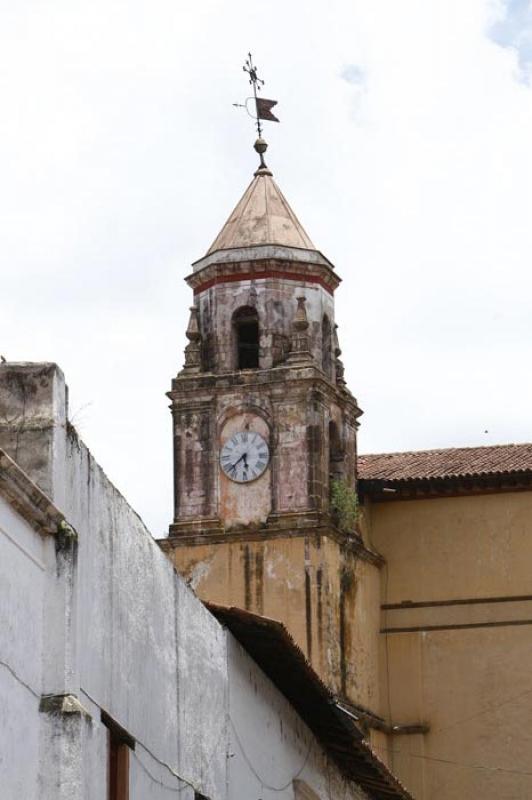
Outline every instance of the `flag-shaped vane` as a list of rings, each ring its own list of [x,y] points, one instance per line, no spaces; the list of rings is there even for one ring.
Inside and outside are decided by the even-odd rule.
[[[262,129],[261,120],[276,122],[280,120],[272,113],[272,109],[277,105],[277,101],[261,97],[258,95],[265,82],[257,75],[257,67],[253,63],[251,53],[248,53],[248,57],[242,69],[249,75],[249,82],[253,88],[253,97],[248,97],[244,104],[237,103],[233,103],[234,106],[245,108],[247,112],[255,121],[258,137],[253,147],[259,155],[260,159],[259,171],[255,174],[271,174],[266,165],[264,158],[264,154],[268,146],[266,142],[262,139]],[[254,104],[254,113],[252,113],[247,103]]]
[[[268,121],[279,122],[279,120],[272,112],[272,108],[277,105],[277,101],[259,97],[257,97],[256,102],[257,118]]]
[[[272,112],[272,108],[277,105],[277,101],[264,98],[258,95],[264,85],[264,81],[258,75],[256,65],[253,64],[251,53],[248,53],[248,57],[242,69],[249,74],[249,82],[253,88],[253,98],[248,98],[244,106],[248,112],[256,121],[258,135],[260,139],[262,135],[262,130],[260,120],[279,122],[279,120]],[[255,114],[251,113],[248,108],[248,101],[254,101],[255,109]],[[235,106],[240,106],[241,104],[234,103]]]

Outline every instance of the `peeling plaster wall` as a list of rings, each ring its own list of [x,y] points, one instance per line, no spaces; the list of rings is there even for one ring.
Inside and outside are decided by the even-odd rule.
[[[259,524],[266,521],[271,509],[271,467],[268,465],[264,472],[259,478],[248,483],[238,483],[230,480],[220,469],[218,473],[220,485],[220,514],[227,527],[239,525]],[[220,437],[220,450],[229,439],[236,433],[240,431],[247,431],[260,434],[266,442],[271,450],[271,435],[270,428],[264,419],[249,411],[245,413],[235,413],[226,421],[221,430]]]
[[[211,354],[209,360],[215,372],[230,372],[236,369],[236,349],[232,328],[232,318],[235,311],[244,306],[254,306],[258,312],[260,337],[260,367],[265,370],[275,365],[279,344],[277,337],[285,337],[289,342],[292,322],[297,306],[296,296],[305,296],[309,327],[310,347],[316,364],[321,367],[322,339],[322,318],[326,313],[332,327],[334,323],[334,300],[331,294],[320,286],[276,278],[272,279],[244,280],[232,283],[218,284],[200,293],[196,301],[199,311],[201,332]]]
[[[157,762],[162,761],[208,796],[225,798],[225,691],[227,675],[225,632],[170,567],[167,560],[139,518],[107,478],[84,445],[71,431],[68,437],[65,479],[68,485],[66,515],[79,533],[79,632],[81,700],[98,719],[98,707],[106,710],[138,743],[132,759],[132,799],[144,797],[149,772],[153,777],[150,797],[165,797],[180,784],[172,775]],[[98,723],[100,741],[107,731]],[[105,760],[100,762],[100,777]],[[141,793],[133,794],[136,785]],[[101,741],[96,743],[101,753]]]
[[[1,446],[32,478],[50,498],[54,497],[60,507],[64,499],[63,469],[65,452],[64,427],[68,412],[68,395],[61,370],[53,363],[35,364],[22,362],[2,364],[0,368],[0,432]]]
[[[138,517],[108,479],[62,416],[51,410],[67,406],[55,397],[56,390],[66,398],[61,372],[48,371],[49,407],[42,415],[47,435],[32,437],[28,452],[19,436],[18,454],[32,476],[48,488],[79,536],[66,545],[54,537],[42,538],[0,498],[0,576],[4,590],[0,633],[0,705],[3,723],[0,729],[1,796],[38,800],[99,800],[106,796],[108,731],[101,721],[102,708],[137,741],[130,755],[130,800],[162,800],[178,792],[181,800],[193,800],[193,787],[212,800],[237,800],[254,776],[241,765],[228,774],[234,743],[230,729],[232,719],[244,735],[250,762],[260,763],[270,751],[269,777],[275,785],[298,776],[301,746],[311,743],[305,774],[321,796],[333,800],[363,797],[345,784],[292,708],[183,582]],[[73,696],[69,713],[42,702],[41,693]],[[0,446],[14,442],[6,427],[0,433]],[[23,366],[24,379],[33,380],[29,365]],[[60,443],[51,451],[49,434]],[[294,797],[287,787],[285,797]]]
[[[335,692],[375,712],[380,713],[379,682],[380,576],[379,568],[349,553],[329,537],[309,535],[245,542],[237,541],[172,548],[170,555],[176,566],[202,598],[218,604],[241,607],[274,619],[281,620],[321,677]]]
[[[267,522],[270,511],[277,514],[312,511],[327,511],[329,504],[329,472],[355,485],[356,435],[353,408],[336,389],[332,390],[315,367],[301,369],[284,366],[271,371],[242,371],[218,379],[202,376],[175,379],[171,394],[174,425],[174,452],[175,524],[178,529],[198,532],[203,526],[202,520],[214,521],[225,530]],[[220,472],[219,452],[228,435],[228,425],[234,430],[254,420],[253,425],[269,442],[271,459],[268,469],[256,485],[234,487]],[[333,462],[330,458],[329,434],[331,421],[336,426],[337,438]],[[230,421],[236,415],[241,415],[240,420]]]

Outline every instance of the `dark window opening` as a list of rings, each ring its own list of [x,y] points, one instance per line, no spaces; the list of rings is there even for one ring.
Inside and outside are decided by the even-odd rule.
[[[255,369],[259,367],[259,327],[257,311],[251,307],[243,307],[234,314],[233,321],[236,337],[237,367],[239,370],[246,369]]]
[[[101,715],[102,722],[108,729],[108,800],[129,800],[129,755],[130,749],[135,749],[135,740],[106,713],[102,710]]]

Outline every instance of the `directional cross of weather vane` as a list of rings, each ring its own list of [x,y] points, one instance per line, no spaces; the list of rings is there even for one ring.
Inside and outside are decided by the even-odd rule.
[[[258,134],[258,139],[255,145],[255,149],[259,153],[261,161],[261,167],[266,168],[263,157],[267,145],[262,139],[262,129],[261,120],[279,122],[279,119],[272,113],[272,109],[277,103],[277,101],[259,97],[258,93],[264,85],[264,81],[258,76],[257,70],[257,66],[253,64],[251,53],[248,53],[248,57],[242,69],[249,74],[249,82],[253,88],[253,97],[248,97],[244,104],[234,103],[234,107],[241,107],[245,108],[249,115],[255,120]],[[248,101],[254,101],[255,109],[255,114],[251,113],[248,108]]]

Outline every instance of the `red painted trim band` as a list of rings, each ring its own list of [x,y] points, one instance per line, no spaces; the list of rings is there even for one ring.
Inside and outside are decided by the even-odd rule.
[[[251,280],[259,280],[275,278],[318,284],[332,295],[335,290],[330,286],[319,276],[279,270],[271,270],[262,272],[250,272],[217,276],[206,281],[194,289],[194,296],[210,288],[215,285],[219,284]]]

